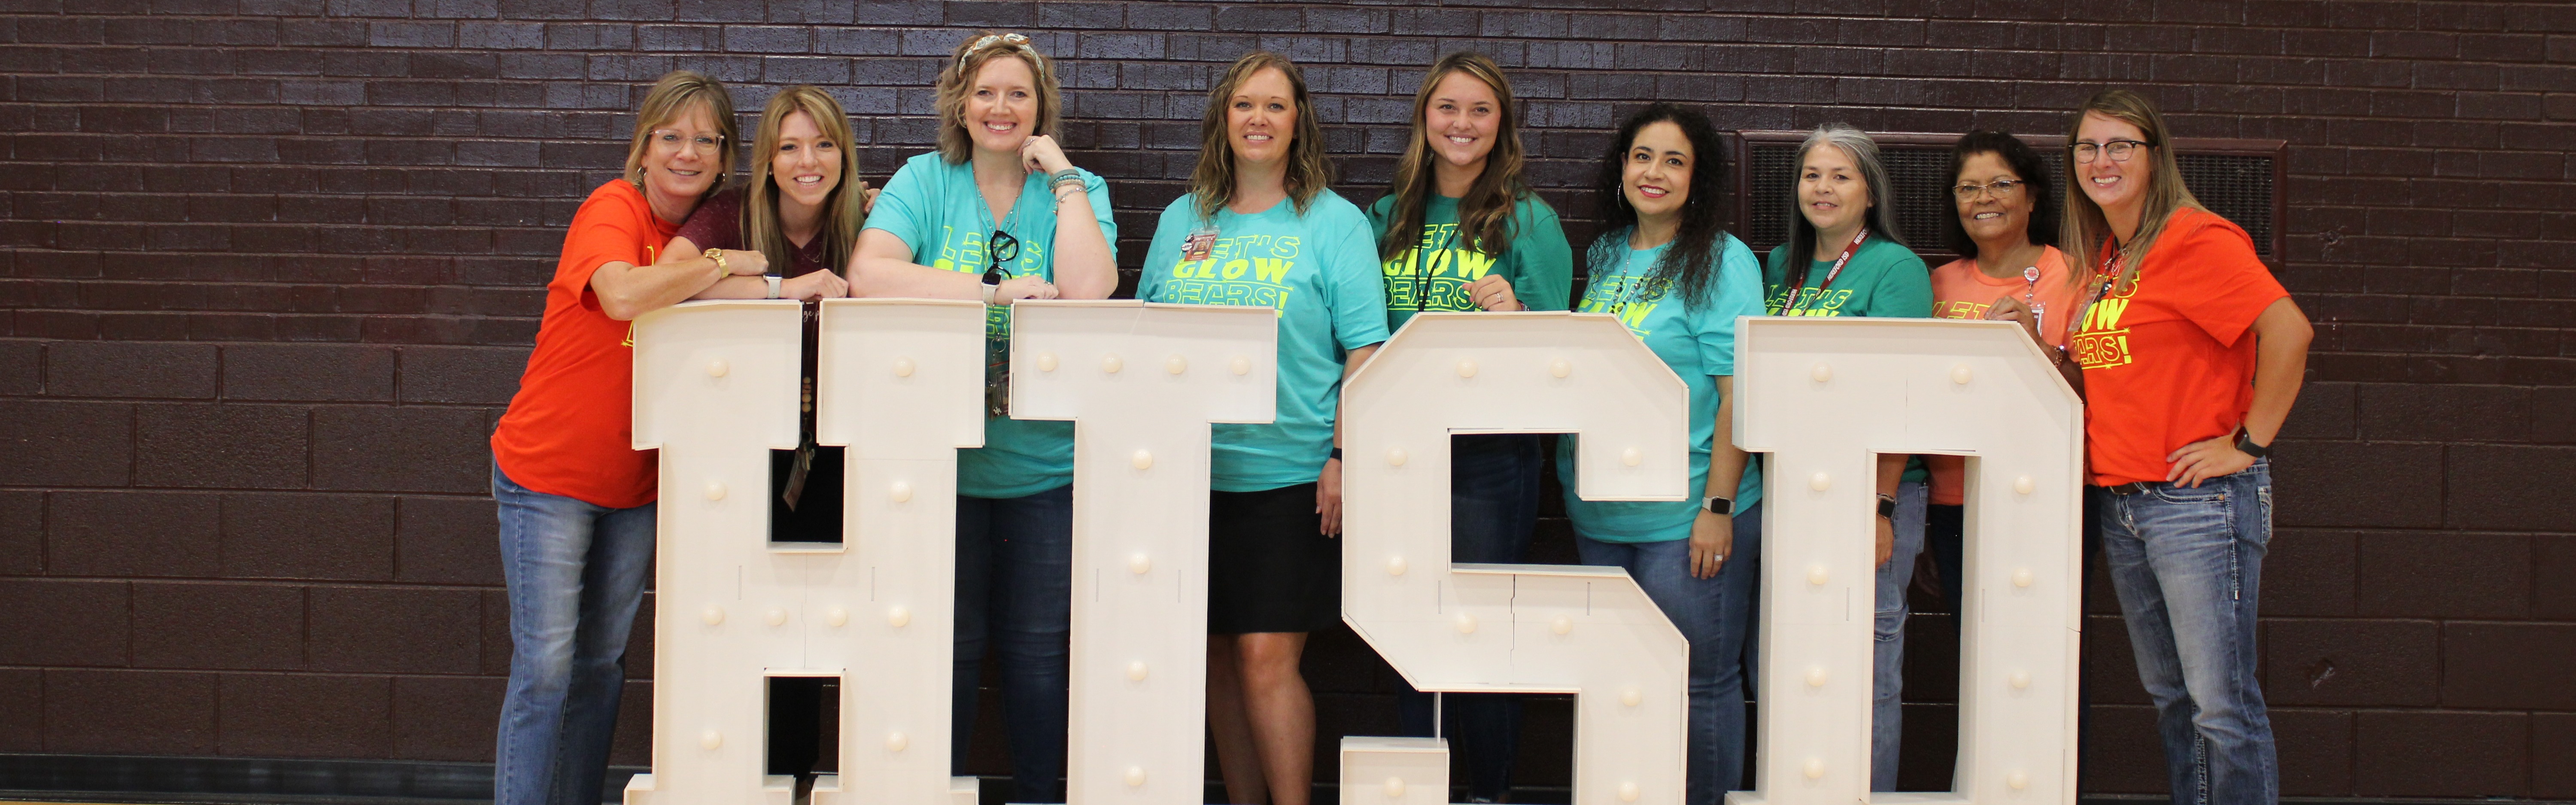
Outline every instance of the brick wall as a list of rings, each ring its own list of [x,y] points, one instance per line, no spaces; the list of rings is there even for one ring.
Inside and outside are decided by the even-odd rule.
[[[2278,458],[2279,524],[2266,591],[2265,666],[2290,794],[2576,797],[2576,503],[2576,211],[2576,5],[2538,3],[1547,0],[1479,6],[763,0],[0,0],[0,206],[0,751],[440,759],[486,758],[508,652],[482,438],[514,387],[563,226],[586,190],[615,173],[640,85],[679,67],[733,81],[746,117],[780,84],[823,83],[852,110],[872,181],[932,141],[929,81],[964,27],[1029,29],[1062,62],[1074,159],[1112,179],[1129,266],[1191,161],[1201,96],[1218,65],[1258,45],[1306,63],[1350,195],[1365,201],[1384,184],[1418,68],[1440,52],[1473,45],[1503,61],[1527,100],[1534,175],[1584,239],[1589,203],[1570,194],[1620,113],[1649,98],[1702,102],[1723,129],[1786,129],[1843,119],[1876,131],[2063,130],[2063,110],[2106,83],[2146,89],[2187,136],[2281,138],[2292,144],[2287,282],[2319,325],[2311,379]],[[2114,608],[2097,594],[2086,629],[2099,739],[2087,751],[2089,789],[2159,791],[2156,749]],[[1350,641],[1326,639],[1317,651],[1327,733],[1386,729],[1386,675]],[[1943,717],[1941,615],[1918,618],[1915,771],[1938,770]],[[1529,779],[1562,778],[1562,738],[1533,739]],[[639,762],[640,711],[630,706],[623,762]]]

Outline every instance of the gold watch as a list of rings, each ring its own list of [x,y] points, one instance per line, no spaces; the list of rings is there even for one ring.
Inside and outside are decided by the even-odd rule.
[[[717,264],[721,272],[729,275],[730,271],[723,254],[723,250],[716,248],[709,248],[704,252],[704,256]]]

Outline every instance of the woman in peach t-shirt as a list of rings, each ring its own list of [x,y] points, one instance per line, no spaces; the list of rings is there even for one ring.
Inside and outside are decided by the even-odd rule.
[[[2052,175],[2038,153],[2012,134],[1981,130],[1965,133],[1951,151],[1950,171],[1955,215],[1943,221],[1944,243],[1963,257],[1932,270],[1933,314],[1937,318],[2015,320],[2036,328],[2055,362],[2067,368],[2061,350],[2083,302],[2082,280],[2072,275],[2064,255],[2052,245],[2059,228],[2056,205],[2050,203]],[[1926,523],[1926,546],[1939,568],[1942,586],[1955,607],[1961,599],[1964,517],[1964,458],[1957,456],[1925,455],[1931,481]],[[2081,376],[2060,368],[2080,390]]]

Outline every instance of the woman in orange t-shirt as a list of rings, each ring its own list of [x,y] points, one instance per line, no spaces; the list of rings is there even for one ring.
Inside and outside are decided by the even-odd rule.
[[[2266,456],[2297,395],[2312,331],[2307,319],[2265,267],[2244,230],[2203,208],[2184,186],[2163,119],[2150,100],[2134,93],[2115,89],[2094,95],[2076,112],[2068,165],[2078,191],[2067,193],[2064,244],[2095,296],[2067,343],[2068,360],[2081,365],[2086,397],[2088,464],[2106,556],[2144,686],[2156,703],[2173,792],[2200,792],[2190,801],[2218,805],[2277,802],[2279,777],[2274,741],[2257,676],[2256,620],[2261,568],[2271,530],[2272,489]]]
[[[497,743],[495,805],[599,801],[623,682],[622,655],[638,609],[655,540],[656,455],[631,449],[632,344],[630,319],[689,298],[730,273],[758,275],[767,267],[761,251],[713,251],[690,260],[657,264],[658,253],[708,192],[721,184],[734,161],[734,107],[724,86],[703,74],[679,70],[658,81],[639,108],[624,175],[592,191],[570,225],[521,387],[491,438],[500,544],[509,596],[513,654]]]

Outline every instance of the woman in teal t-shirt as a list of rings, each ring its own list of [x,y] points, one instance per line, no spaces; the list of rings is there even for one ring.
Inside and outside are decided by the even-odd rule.
[[[1762,315],[1759,268],[1747,247],[1724,231],[1719,206],[1725,190],[1719,138],[1705,116],[1671,104],[1657,103],[1640,110],[1625,121],[1602,165],[1595,208],[1603,211],[1602,235],[1586,250],[1590,281],[1576,311],[1614,314],[1689,387],[1693,500],[1674,502],[1598,502],[1579,499],[1574,439],[1559,440],[1558,470],[1583,563],[1624,567],[1690,641],[1687,790],[1688,805],[1715,805],[1741,780],[1746,742],[1744,654],[1758,581],[1760,473],[1731,437],[1731,393],[1737,317]]]
[[[1368,208],[1389,305],[1387,326],[1398,329],[1418,311],[1565,310],[1571,286],[1572,254],[1557,215],[1524,181],[1524,156],[1516,130],[1518,108],[1500,65],[1481,53],[1461,50],[1440,58],[1428,70],[1414,103],[1412,135],[1389,192]],[[1452,562],[1523,563],[1536,523],[1544,466],[1541,437],[1535,434],[1484,434],[1452,437]],[[1462,694],[1449,696],[1450,733],[1467,758],[1471,800],[1506,801],[1521,716],[1520,697],[1509,694]],[[1405,735],[1435,736],[1433,697],[1398,683],[1399,722]]]
[[[1848,125],[1829,124],[1814,131],[1800,147],[1789,240],[1771,251],[1765,273],[1767,310],[1775,315],[1816,316],[1931,317],[1933,300],[1929,269],[1903,242],[1895,226],[1893,192],[1874,140]],[[1902,662],[1907,588],[1923,545],[1928,476],[1920,461],[1907,454],[1879,454],[1877,472],[1879,504],[1872,766],[1872,791],[1894,791],[1901,729]]]
[[[1004,409],[1009,303],[1023,298],[1105,299],[1117,286],[1110,204],[1101,178],[1071,165],[1051,136],[1058,128],[1061,92],[1051,64],[1022,35],[983,33],[960,44],[938,79],[939,149],[909,159],[879,195],[859,239],[850,276],[852,296],[979,299],[987,303],[990,338],[985,446],[959,454],[953,756],[962,758],[972,733],[980,667],[988,635],[997,653],[1016,790],[1012,802],[1061,802],[1067,737],[1069,611],[1071,598],[1072,422],[1011,419]]]
[[[1307,805],[1312,777],[1313,701],[1298,668],[1307,633],[1339,623],[1340,470],[1336,411],[1342,379],[1365,362],[1387,335],[1384,297],[1366,216],[1326,187],[1331,177],[1318,122],[1297,65],[1276,54],[1258,51],[1234,63],[1210,94],[1202,124],[1203,145],[1189,191],[1163,211],[1146,256],[1137,297],[1154,302],[1258,306],[1278,309],[1276,408],[1272,423],[1213,426],[1209,532],[1208,713],[1231,801]]]

